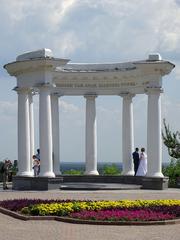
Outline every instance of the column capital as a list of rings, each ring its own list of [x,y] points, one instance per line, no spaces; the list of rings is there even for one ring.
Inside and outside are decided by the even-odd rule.
[[[135,94],[128,92],[123,92],[125,93],[121,93],[118,95],[124,98],[131,99],[135,96]]]
[[[17,86],[12,89],[12,90],[16,91],[18,94],[21,93],[27,93],[28,94],[32,92],[34,90],[32,88],[24,87],[19,87]]]
[[[33,96],[38,94],[39,93],[36,89],[32,89],[32,91],[30,91],[30,94]]]
[[[56,87],[56,85],[51,83],[39,83],[41,84],[37,84],[36,87],[37,88],[40,90],[46,91],[50,91]]]
[[[98,95],[93,93],[91,94],[90,92],[89,94],[85,94],[84,97],[89,100],[94,100],[97,96]]]
[[[64,95],[59,92],[52,92],[52,94],[50,94],[54,97],[58,97],[58,98],[63,96]]]
[[[147,95],[152,94],[156,94],[154,95],[159,94],[164,92],[163,89],[164,88],[158,87],[148,87],[145,89],[145,92]]]
[[[32,96],[39,94],[38,93],[37,89],[34,88],[30,88],[29,92],[28,93]]]

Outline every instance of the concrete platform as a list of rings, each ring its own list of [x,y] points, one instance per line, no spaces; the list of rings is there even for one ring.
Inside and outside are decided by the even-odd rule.
[[[63,190],[126,190],[141,189],[142,186],[140,185],[131,184],[127,184],[109,183],[97,183],[79,182],[62,182],[64,183],[60,184],[60,189]]]
[[[12,183],[12,188],[15,190],[41,190],[62,189],[71,190],[69,189],[78,190],[85,190],[116,189],[139,189],[142,185],[142,188],[147,189],[151,189],[162,190],[168,188],[168,178],[164,177],[165,178],[140,177],[134,176],[101,176],[103,175],[94,176],[90,175],[90,176],[83,175],[79,176],[67,175],[63,175],[61,176],[56,176],[55,178],[41,177],[42,176],[35,177],[13,176]]]
[[[13,176],[12,183],[12,189],[15,190],[37,190],[44,191],[54,189],[59,189],[60,183],[64,182],[62,177],[51,178],[43,177],[37,176],[39,177],[31,177],[17,176]]]

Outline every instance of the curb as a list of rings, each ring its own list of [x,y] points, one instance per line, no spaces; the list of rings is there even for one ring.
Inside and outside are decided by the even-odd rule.
[[[86,220],[76,219],[67,217],[51,216],[26,216],[10,210],[0,207],[0,213],[10,216],[17,219],[26,221],[31,220],[52,220],[59,221],[67,223],[77,224],[81,224],[100,225],[132,225],[130,226],[137,225],[165,225],[176,224],[180,224],[180,219],[167,220],[157,221],[128,221],[130,222],[122,221],[116,221],[118,222],[112,221],[102,221]]]

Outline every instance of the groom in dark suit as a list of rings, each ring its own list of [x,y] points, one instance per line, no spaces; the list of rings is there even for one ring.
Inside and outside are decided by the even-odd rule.
[[[134,168],[135,176],[138,169],[139,163],[139,152],[138,154],[139,150],[140,149],[136,148],[132,155],[133,155]]]

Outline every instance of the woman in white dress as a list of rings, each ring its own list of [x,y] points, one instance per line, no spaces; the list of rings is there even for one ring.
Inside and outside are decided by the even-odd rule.
[[[136,175],[137,176],[145,176],[147,172],[147,154],[145,152],[145,148],[141,148],[140,158],[139,163],[138,169]]]

